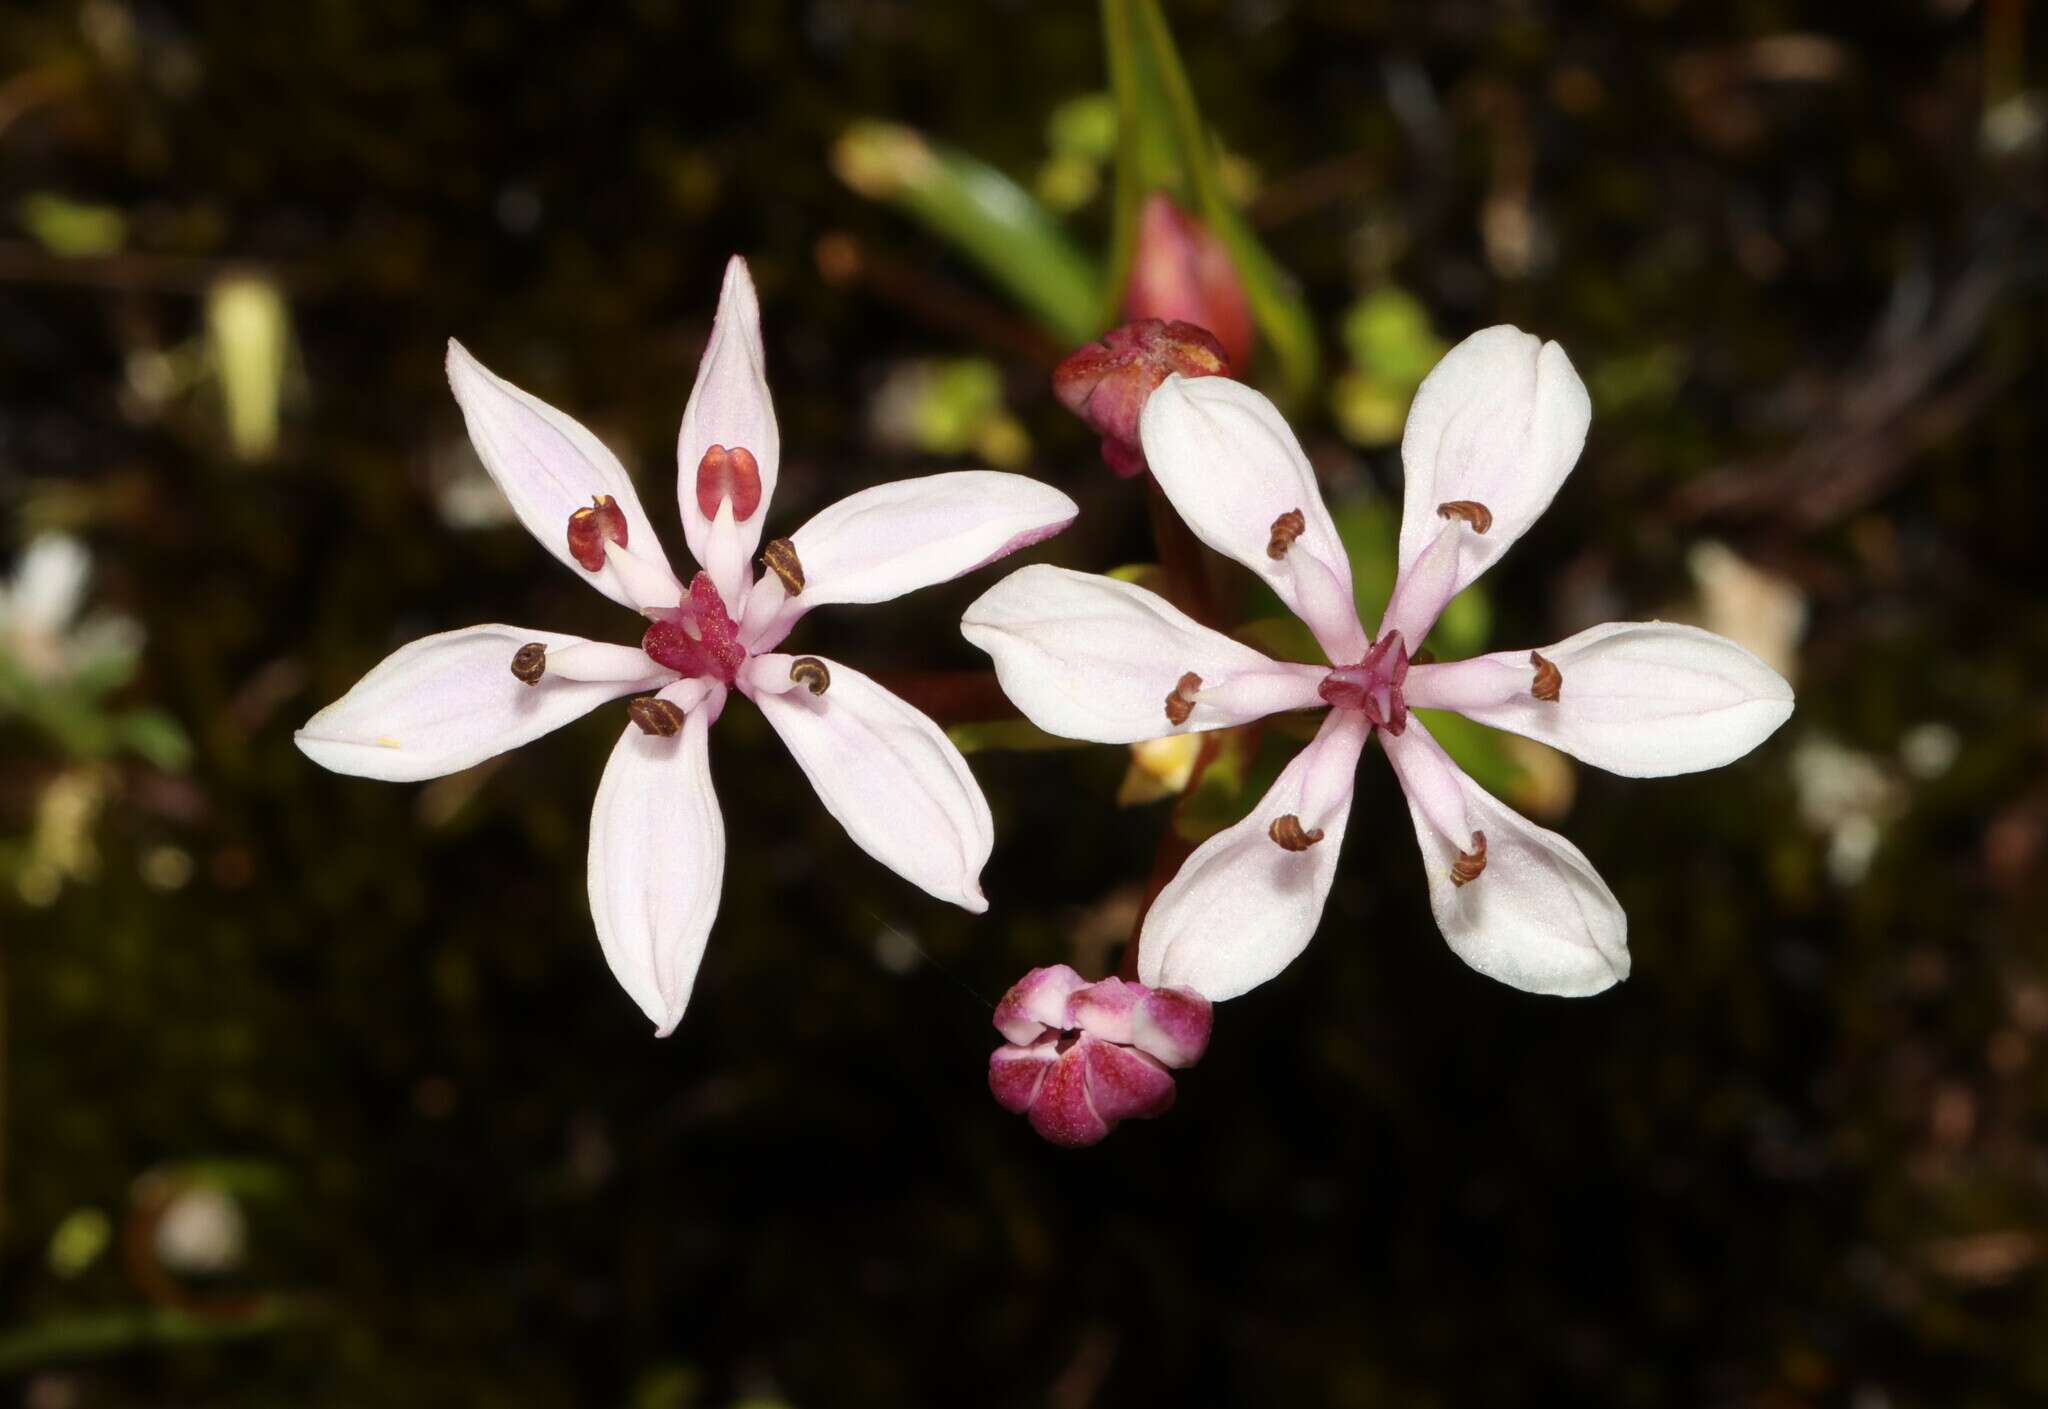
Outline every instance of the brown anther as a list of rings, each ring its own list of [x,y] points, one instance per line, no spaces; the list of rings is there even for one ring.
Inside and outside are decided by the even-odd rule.
[[[804,656],[792,661],[789,671],[789,679],[808,688],[813,695],[823,695],[830,686],[830,672],[824,662],[816,657]]]
[[[1176,727],[1186,723],[1194,707],[1193,694],[1201,688],[1201,678],[1195,672],[1188,672],[1181,676],[1174,689],[1165,699],[1164,706],[1166,719]]]
[[[628,530],[626,516],[610,495],[596,495],[591,506],[573,511],[566,526],[569,551],[577,563],[587,571],[594,573],[602,571],[606,563],[605,540],[624,548],[628,545]]]
[[[685,714],[676,704],[655,696],[642,696],[630,700],[628,704],[629,717],[644,733],[657,737],[672,737],[682,730]]]
[[[1284,850],[1296,853],[1302,852],[1324,839],[1325,833],[1321,828],[1305,830],[1296,814],[1286,814],[1275,819],[1269,827],[1269,838]]]
[[[1555,702],[1559,700],[1562,681],[1561,673],[1557,666],[1539,653],[1532,651],[1529,659],[1536,672],[1531,692],[1538,701]]]
[[[546,647],[544,643],[534,642],[523,646],[516,651],[511,663],[511,673],[520,681],[529,686],[536,686],[545,673]]]
[[[1468,523],[1475,532],[1483,535],[1489,531],[1493,521],[1492,513],[1486,506],[1476,501],[1448,501],[1437,506],[1439,516],[1449,519],[1459,519]]]
[[[1298,508],[1282,514],[1272,523],[1266,556],[1276,561],[1284,558],[1292,545],[1305,532],[1306,524],[1304,513]]]
[[[792,540],[784,538],[769,541],[762,550],[761,557],[763,564],[779,578],[789,596],[794,597],[800,595],[805,584],[804,573]]]
[[[1449,873],[1454,886],[1461,887],[1477,879],[1485,871],[1487,854],[1486,838],[1483,832],[1475,830],[1473,834],[1473,849],[1468,852],[1460,852]]]

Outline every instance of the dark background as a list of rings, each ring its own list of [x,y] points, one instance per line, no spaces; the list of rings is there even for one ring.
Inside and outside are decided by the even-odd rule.
[[[1599,615],[1649,616],[1690,593],[1688,552],[1715,540],[1805,597],[1795,719],[1749,759],[1702,777],[1635,783],[1582,770],[1564,823],[1629,909],[1634,978],[1583,1003],[1526,997],[1467,971],[1435,934],[1404,808],[1385,768],[1367,759],[1344,869],[1315,944],[1283,977],[1228,1006],[1173,1115],[1078,1154],[1049,1148],[987,1098],[988,1005],[1028,966],[1070,958],[1149,865],[1162,814],[1113,808],[1121,750],[975,756],[999,829],[981,920],[925,899],[851,846],[750,708],[730,709],[713,746],[731,845],[723,910],[682,1030],[657,1043],[599,958],[582,891],[587,806],[623,712],[612,708],[453,784],[396,787],[324,774],[291,748],[290,730],[402,641],[485,620],[627,639],[631,623],[508,529],[445,523],[436,489],[469,455],[439,364],[449,334],[614,445],[667,530],[674,434],[729,252],[754,261],[786,454],[771,531],[863,485],[969,462],[878,445],[865,408],[900,357],[992,357],[1039,474],[1082,501],[1081,525],[1033,556],[1095,570],[1150,553],[1140,493],[1103,472],[995,289],[933,236],[837,182],[828,151],[851,119],[909,122],[1030,181],[1054,105],[1105,81],[1089,6],[834,2],[92,4],[11,5],[1,18],[0,483],[8,551],[61,526],[94,549],[94,601],[139,618],[149,643],[124,701],[167,710],[194,746],[182,772],[117,751],[99,763],[98,869],[45,904],[0,892],[6,1004],[0,1392],[23,1404],[1016,1405],[1128,1404],[1982,1406],[2048,1401],[2048,1067],[2043,536],[2042,21],[2017,0],[1892,3],[1186,3],[1172,17],[1208,119],[1262,176],[1251,219],[1306,290],[1335,368],[1337,312],[1377,282],[1407,288],[1445,340],[1506,320],[1563,341],[1596,395],[1588,451],[1551,513],[1490,577],[1500,646],[1554,640]],[[203,338],[209,287],[245,267],[283,291],[294,336],[280,440],[238,458],[205,387],[141,396],[136,371]],[[978,665],[954,626],[988,573],[887,607],[818,613],[798,641],[867,668]],[[228,1188],[247,1222],[244,1256],[203,1278],[152,1271],[149,1191],[166,1179]],[[1888,780],[1867,871],[1838,874],[1794,768],[1801,747],[1852,749]],[[24,836],[66,758],[44,733],[0,719],[0,830]],[[37,191],[122,210],[120,249],[66,257],[16,219]],[[1333,484],[1399,493],[1398,455],[1344,443],[1315,404],[1294,419]],[[105,1214],[112,1244],[61,1272],[51,1242],[81,1208]],[[1932,723],[1961,748],[1936,777],[1900,763],[1901,740]],[[828,277],[827,237],[897,260],[896,278]],[[1536,234],[1519,261],[1486,232],[1503,217]]]

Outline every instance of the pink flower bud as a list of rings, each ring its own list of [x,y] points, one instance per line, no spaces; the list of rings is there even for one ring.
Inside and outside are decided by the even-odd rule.
[[[1144,319],[1111,329],[1100,341],[1086,345],[1066,358],[1053,372],[1053,387],[1059,400],[1101,436],[1104,462],[1120,477],[1132,477],[1146,469],[1139,441],[1139,421],[1147,399],[1169,374],[1178,373],[1186,377],[1230,376],[1230,364],[1215,336],[1191,323]]]
[[[1124,1119],[1155,1117],[1171,1109],[1176,1095],[1171,1069],[1191,1066],[1205,1051],[1214,1017],[1210,1001],[1186,989],[1154,989],[1112,977],[1090,985],[1065,964],[1035,969],[1013,986],[996,1008],[995,1025],[1009,1041],[990,1055],[990,1091],[1004,1108],[1028,1117],[1034,1129],[1051,1143],[1075,1148],[1099,1142]]]
[[[1153,318],[1191,323],[1213,334],[1232,366],[1247,366],[1254,347],[1254,328],[1248,298],[1223,245],[1202,223],[1185,213],[1161,192],[1149,196],[1140,214],[1133,267],[1126,294],[1125,314],[1132,319]]]

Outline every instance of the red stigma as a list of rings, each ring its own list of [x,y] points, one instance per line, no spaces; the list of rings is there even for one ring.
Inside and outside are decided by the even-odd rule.
[[[701,570],[691,583],[687,596],[676,608],[662,612],[643,635],[642,650],[656,662],[686,678],[711,678],[731,686],[749,653],[738,639],[738,630],[709,575]]]

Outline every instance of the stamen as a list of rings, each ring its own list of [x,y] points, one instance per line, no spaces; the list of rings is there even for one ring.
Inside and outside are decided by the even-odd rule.
[[[516,651],[511,663],[511,673],[519,680],[530,687],[537,685],[544,674],[546,661],[546,647],[544,643],[535,642],[524,645]]]
[[[1275,819],[1269,828],[1269,838],[1284,850],[1296,853],[1302,852],[1324,839],[1325,833],[1321,828],[1304,830],[1298,815],[1286,814]]]
[[[762,563],[779,578],[789,596],[794,597],[800,595],[805,584],[805,576],[792,540],[782,537],[765,544],[761,554]]]
[[[645,734],[657,737],[672,737],[682,730],[685,712],[672,702],[655,696],[642,696],[630,700],[628,704],[629,717]]]
[[[628,527],[625,515],[610,495],[596,495],[591,507],[577,509],[571,514],[567,526],[568,548],[575,561],[587,571],[595,573],[604,569],[607,560],[604,544],[607,539],[622,548],[628,547]]]
[[[1187,722],[1195,705],[1193,694],[1201,688],[1201,677],[1193,672],[1187,672],[1181,676],[1174,689],[1165,699],[1164,710],[1169,723],[1177,727]]]
[[[1475,532],[1483,535],[1489,531],[1493,521],[1491,511],[1484,505],[1476,501],[1449,501],[1437,507],[1438,514],[1447,519],[1458,519],[1467,522]]]
[[[1298,508],[1284,513],[1275,519],[1271,527],[1267,556],[1276,561],[1284,559],[1290,547],[1305,532],[1306,524],[1304,513]]]
[[[1532,651],[1530,660],[1536,671],[1531,693],[1538,701],[1555,702],[1559,700],[1562,681],[1561,673],[1557,666],[1539,653]]]
[[[1475,830],[1473,834],[1473,849],[1468,852],[1460,852],[1449,873],[1454,886],[1461,887],[1477,879],[1486,870],[1487,858],[1487,849],[1485,833]]]
[[[698,467],[695,489],[698,507],[706,519],[715,518],[720,503],[729,497],[732,501],[735,521],[744,522],[758,509],[761,497],[761,483],[758,462],[751,452],[741,447],[728,448],[715,444],[707,448]]]
[[[822,696],[830,686],[830,673],[824,662],[816,657],[804,656],[792,661],[789,671],[789,679],[808,688],[814,696]]]

